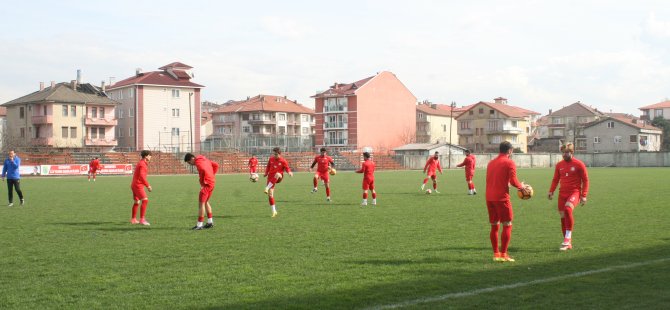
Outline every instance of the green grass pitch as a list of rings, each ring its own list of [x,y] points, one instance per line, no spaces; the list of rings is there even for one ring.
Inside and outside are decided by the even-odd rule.
[[[562,239],[555,201],[546,200],[553,169],[518,169],[519,178],[534,186],[536,196],[526,202],[513,197],[515,216],[510,253],[517,261],[513,263],[493,263],[488,235],[489,227],[485,205],[485,170],[477,170],[475,180],[479,195],[469,197],[462,170],[451,170],[439,177],[440,194],[427,195],[418,190],[423,177],[420,171],[377,172],[378,206],[360,208],[362,175],[342,171],[332,178],[333,201],[327,204],[323,187],[311,195],[311,174],[299,173],[278,185],[276,193],[279,216],[273,219],[261,183],[250,183],[246,175],[220,175],[212,201],[216,226],[212,230],[190,231],[197,218],[198,176],[149,176],[153,189],[147,214],[151,227],[129,225],[131,203],[130,177],[101,176],[95,184],[84,177],[60,178],[23,178],[22,185],[27,204],[21,207],[0,206],[0,308],[133,309],[231,309],[248,308],[357,309],[402,306],[410,308],[563,308],[667,308],[670,303],[670,168],[590,168],[591,188],[588,205],[575,210],[574,251],[558,252]],[[6,186],[1,186],[0,199],[5,202]]]

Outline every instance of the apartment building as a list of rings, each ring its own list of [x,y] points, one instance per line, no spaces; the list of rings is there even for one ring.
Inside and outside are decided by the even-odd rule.
[[[653,126],[642,120],[630,115],[616,113],[612,113],[584,126],[585,143],[584,147],[584,151],[591,153],[606,152],[629,152],[652,151],[660,151],[662,147],[662,129]]]
[[[585,125],[598,120],[606,116],[605,113],[599,111],[595,108],[593,108],[578,101],[562,108],[556,111],[549,110],[549,114],[545,118],[546,121],[539,124],[537,128],[538,135],[533,143],[533,151],[557,152],[562,144],[569,142],[574,143],[576,151],[582,151],[586,150],[586,137],[584,131]]]
[[[7,130],[5,144],[11,147],[19,147],[23,146],[61,148],[91,148],[102,151],[107,151],[117,146],[115,131],[117,123],[115,112],[119,103],[109,98],[101,88],[87,83],[80,83],[80,79],[65,83],[51,83],[51,86],[45,88],[41,82],[39,90],[3,104],[7,109]]]
[[[335,83],[327,90],[312,96],[315,100],[316,131],[315,140],[316,148],[325,147],[341,150],[356,150],[371,146],[375,150],[391,150],[396,147],[409,143],[416,139],[416,98],[404,84],[391,72],[385,71],[370,77],[348,84]]]
[[[117,112],[118,122],[117,134],[119,147],[124,149],[135,150],[147,149],[168,152],[186,152],[199,150],[201,135],[201,91],[204,86],[192,82],[192,67],[179,62],[174,62],[157,69],[160,71],[144,72],[140,69],[136,70],[135,75],[110,85],[106,90],[107,94],[113,99],[121,103]]]
[[[645,121],[652,121],[656,117],[662,117],[666,119],[670,119],[670,100],[666,100],[661,102],[639,108],[642,112],[641,119]]]
[[[425,101],[417,104],[416,111],[416,143],[449,143],[456,144],[459,142],[457,130],[458,122],[454,119],[466,109],[457,107],[455,105],[436,104]]]
[[[457,117],[458,125],[459,145],[470,149],[476,152],[498,152],[499,148],[499,144],[503,141],[507,141],[511,142],[515,149],[525,153],[528,151],[528,137],[533,129],[533,125],[541,113],[514,106],[508,105],[506,98],[499,97],[494,99],[494,103],[481,101],[472,105]]]

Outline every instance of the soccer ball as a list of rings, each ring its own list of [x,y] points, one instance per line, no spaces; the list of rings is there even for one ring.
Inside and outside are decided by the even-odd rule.
[[[335,168],[331,168],[329,171],[329,174],[332,175],[336,175],[337,172]]]
[[[432,194],[432,190],[431,189],[427,189],[425,192],[425,194],[429,194],[427,195]]]
[[[251,182],[257,182],[259,178],[259,175],[256,173],[255,173],[251,175],[250,178]]]
[[[534,192],[532,186],[526,184],[523,190],[518,190],[517,193],[518,197],[523,200],[527,200],[531,198],[533,196]]]

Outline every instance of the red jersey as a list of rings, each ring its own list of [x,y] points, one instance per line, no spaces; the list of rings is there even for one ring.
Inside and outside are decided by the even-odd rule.
[[[199,179],[201,186],[209,185],[210,186],[214,186],[216,182],[215,174],[218,170],[219,166],[216,162],[211,161],[202,155],[195,156],[195,165],[198,171],[199,175]]]
[[[249,167],[252,168],[256,167],[258,164],[258,159],[254,157],[253,157],[249,159],[248,164]]]
[[[276,158],[275,156],[271,156],[266,167],[265,174],[265,176],[271,176],[277,173],[279,173],[283,175],[284,172],[291,172],[288,162],[283,158],[282,157]]]
[[[457,167],[465,167],[465,172],[469,174],[474,174],[476,162],[475,156],[471,154],[466,156],[463,162],[457,165]]]
[[[506,201],[510,200],[509,189],[510,184],[518,189],[522,187],[516,176],[516,165],[513,160],[511,160],[507,154],[500,154],[488,163],[486,175],[486,201]]]
[[[587,170],[583,162],[573,157],[571,161],[567,161],[563,160],[558,163],[555,168],[555,172],[549,192],[553,193],[560,181],[560,187],[559,194],[569,194],[576,191],[580,192],[581,197],[586,197],[588,193],[589,185]]]
[[[100,163],[98,159],[92,159],[89,164],[90,170],[99,170],[100,168]]]
[[[427,172],[432,175],[435,174],[436,170],[442,172],[442,170],[439,159],[435,159],[435,157],[431,156],[427,161],[424,167],[424,172],[428,171]]]
[[[367,159],[361,164],[361,169],[357,170],[356,173],[363,173],[364,175],[364,180],[374,180],[375,163],[371,160]]]
[[[317,155],[314,159],[312,164],[311,167],[313,168],[315,164],[319,164],[317,166],[317,171],[323,173],[324,173],[328,172],[329,168],[330,165],[334,165],[334,161],[333,160],[330,156],[326,155],[325,156]]]
[[[148,164],[146,160],[142,159],[136,165],[132,181],[131,183],[131,187],[138,188],[142,188],[143,186],[148,187],[150,186],[147,179],[148,169]]]

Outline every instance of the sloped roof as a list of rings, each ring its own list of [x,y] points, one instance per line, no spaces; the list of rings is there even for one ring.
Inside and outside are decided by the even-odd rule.
[[[417,111],[420,111],[429,115],[433,115],[444,116],[448,117],[452,116],[452,110],[449,105],[437,104],[431,105],[422,103],[417,105]],[[453,117],[458,116],[460,112],[457,112],[457,109],[454,109],[453,113]]]
[[[118,82],[108,87],[109,90],[131,85],[151,85],[172,86],[196,88],[202,88],[206,86],[190,82],[190,77],[186,72],[178,70],[173,70],[173,73],[178,77],[176,78],[165,71],[157,71],[140,73],[136,75]]]
[[[474,104],[469,106],[459,117],[462,115],[465,115],[465,112],[473,109],[476,105],[482,104],[487,106],[509,117],[522,118],[533,115],[540,115],[540,113],[522,108],[501,103],[493,103],[480,101],[480,102]]]
[[[640,110],[655,109],[666,108],[670,108],[670,100],[667,100],[665,101],[650,105],[639,108]]]
[[[88,83],[78,84],[75,91],[72,88],[71,83],[66,83],[65,82],[56,84],[52,87],[47,87],[40,91],[36,91],[32,93],[13,100],[3,104],[6,105],[10,105],[30,103],[51,102],[62,103],[84,103],[107,104],[119,104],[119,103],[107,97],[107,95],[98,87]]]
[[[281,96],[263,95],[258,95],[245,100],[237,101],[230,103],[226,103],[223,107],[211,112],[212,114],[245,112],[258,111],[281,112],[311,114],[315,113],[313,109],[308,108],[296,102]]]
[[[588,116],[601,116],[605,114],[597,110],[578,101],[578,102],[571,104],[549,114],[550,117],[567,117]]]
[[[168,68],[179,69],[184,69],[188,70],[194,68],[190,66],[182,63],[180,62],[173,62],[171,63],[166,65],[159,68],[157,69],[162,70],[167,70]]]
[[[342,96],[353,95],[358,88],[359,88],[376,76],[372,76],[352,83],[346,84],[335,83],[329,90],[317,94],[311,97],[313,98],[317,98],[325,96]]]
[[[646,122],[634,116],[621,113],[608,113],[607,116],[595,121],[589,123],[585,125],[585,129],[601,123],[605,121],[617,121],[624,124],[635,128],[649,130],[656,130],[662,132],[662,129],[659,128],[646,123]]]

